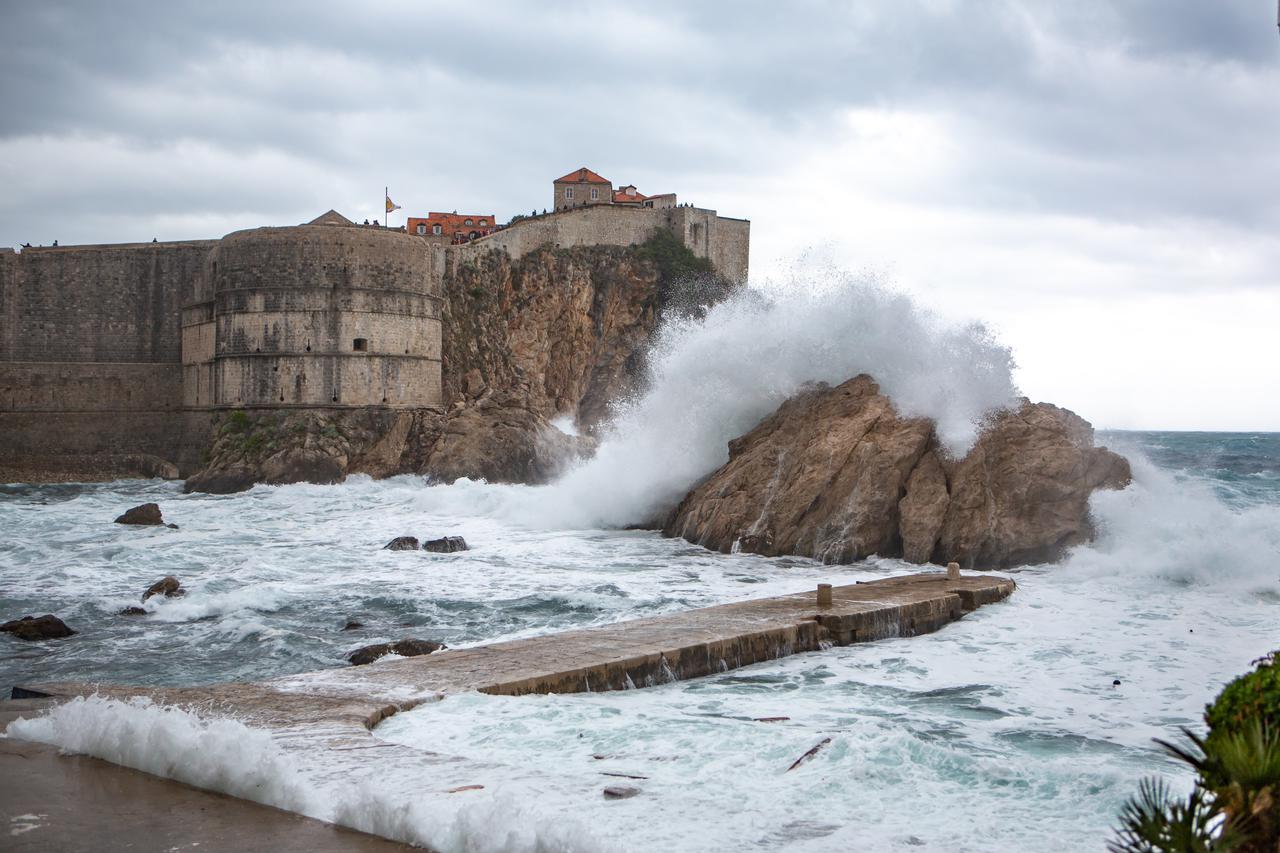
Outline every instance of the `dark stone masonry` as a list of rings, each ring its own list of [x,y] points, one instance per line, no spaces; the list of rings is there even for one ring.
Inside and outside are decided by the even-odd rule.
[[[231,417],[273,411],[431,413],[445,410],[442,334],[445,280],[542,249],[581,246],[634,246],[667,229],[692,252],[741,278],[746,274],[749,223],[690,206],[660,210],[617,208],[573,210],[521,222],[462,246],[392,229],[356,226],[332,210],[306,225],[249,229],[212,240],[0,250],[0,481],[106,480],[132,476],[188,477],[205,466],[212,443]]]

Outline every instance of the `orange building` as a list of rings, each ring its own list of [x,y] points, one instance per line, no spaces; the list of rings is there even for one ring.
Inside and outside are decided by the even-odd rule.
[[[408,217],[407,222],[407,232],[419,236],[441,238],[441,242],[453,244],[463,243],[493,233],[496,227],[496,221],[494,215],[432,212],[426,217]]]

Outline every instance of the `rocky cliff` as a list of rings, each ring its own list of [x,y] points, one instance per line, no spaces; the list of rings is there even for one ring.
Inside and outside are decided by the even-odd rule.
[[[219,414],[206,466],[187,481],[187,490],[222,492],[243,490],[254,483],[337,482],[353,472],[380,476],[416,472],[447,483],[463,476],[494,482],[544,483],[592,446],[591,438],[568,435],[550,422],[565,417],[587,436],[608,416],[610,403],[632,392],[643,375],[643,357],[649,340],[665,312],[691,310],[722,297],[728,286],[708,276],[709,267],[663,232],[652,241],[637,247],[542,248],[513,261],[506,253],[477,250],[445,275],[442,350],[445,410],[279,410]]]
[[[964,567],[988,569],[1055,559],[1066,548],[1091,537],[1087,499],[1096,488],[1122,488],[1131,479],[1127,460],[1103,448],[1094,448],[1092,427],[1073,413],[1048,404],[1023,402],[1018,409],[996,415],[964,458],[952,459],[942,450],[929,419],[900,417],[872,379],[862,374],[836,387],[817,386],[792,398],[750,432],[729,443],[730,460],[690,492],[671,515],[664,532],[721,551],[740,550],[767,555],[799,554],[829,562],[849,562],[873,555],[901,557],[915,563],[959,561]]]

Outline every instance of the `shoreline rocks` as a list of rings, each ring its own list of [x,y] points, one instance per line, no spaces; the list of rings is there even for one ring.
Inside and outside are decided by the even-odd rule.
[[[359,648],[347,655],[347,659],[351,664],[356,666],[369,664],[389,654],[394,654],[404,657],[409,657],[427,654],[447,648],[443,643],[413,638],[409,638],[398,641],[370,645]]]
[[[65,638],[78,633],[70,628],[59,618],[51,614],[47,614],[39,617],[27,616],[0,624],[0,632],[10,633],[19,639],[30,641]]]
[[[1094,489],[1123,488],[1131,479],[1127,459],[1093,444],[1093,427],[1073,413],[1051,405],[1024,402],[1015,410],[997,413],[962,460],[948,458],[927,418],[901,418],[870,376],[860,375],[838,386],[814,386],[793,397],[751,431],[729,443],[730,460],[687,494],[666,523],[663,532],[721,552],[737,550],[769,556],[795,555],[844,564],[876,554],[921,563],[959,562],[966,569],[993,569],[1052,560],[1093,535],[1087,504]]]
[[[428,540],[420,544],[418,538],[411,536],[398,536],[383,546],[383,550],[400,551],[415,551],[419,550],[436,553],[451,553],[470,550],[464,538],[460,536],[447,536],[436,539]]]
[[[141,505],[131,508],[115,519],[114,523],[127,525],[150,526],[165,526],[160,507],[155,503],[146,503]],[[173,529],[177,529],[177,524],[168,524],[167,526]]]
[[[451,553],[465,551],[470,549],[463,537],[457,536],[447,536],[442,538],[426,541],[421,548],[425,551],[436,553]]]
[[[185,595],[185,591],[176,577],[172,576],[166,576],[152,585],[142,595],[143,603],[153,596],[160,595],[166,598],[175,598]]]

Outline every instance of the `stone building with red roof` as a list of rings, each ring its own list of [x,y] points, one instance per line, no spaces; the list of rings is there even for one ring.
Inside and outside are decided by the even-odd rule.
[[[677,206],[675,193],[666,193],[649,196],[639,192],[634,185],[626,185],[615,191],[611,182],[587,167],[582,167],[553,181],[553,210],[557,211],[602,204],[611,204],[650,208],[671,208]]]
[[[592,205],[612,203],[614,194],[611,182],[588,168],[583,167],[553,181],[554,196],[552,209],[556,211]]]
[[[408,217],[406,228],[408,233],[427,238],[431,242],[446,244],[461,244],[493,233],[496,227],[496,220],[493,214],[467,214],[432,212],[426,217]]]

